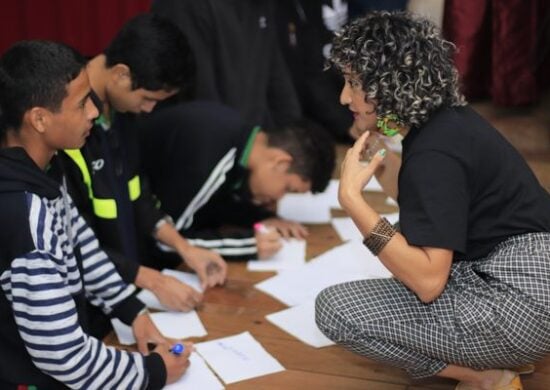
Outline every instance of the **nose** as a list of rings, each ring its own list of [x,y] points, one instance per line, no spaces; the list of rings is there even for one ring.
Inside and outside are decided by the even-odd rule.
[[[146,101],[142,103],[141,108],[141,112],[149,113],[153,110],[157,103],[156,101]]]
[[[349,105],[351,102],[351,93],[350,88],[348,85],[348,83],[344,83],[344,85],[340,94],[340,104],[343,105]]]
[[[88,98],[86,102],[87,118],[87,119],[91,121],[99,116],[99,112],[96,106],[93,102],[91,98]]]

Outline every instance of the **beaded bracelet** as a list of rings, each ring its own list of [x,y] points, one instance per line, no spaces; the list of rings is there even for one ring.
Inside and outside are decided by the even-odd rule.
[[[379,220],[371,231],[368,236],[364,238],[363,243],[371,252],[373,255],[377,256],[387,244],[395,234],[397,231],[388,221],[387,219],[382,217]]]

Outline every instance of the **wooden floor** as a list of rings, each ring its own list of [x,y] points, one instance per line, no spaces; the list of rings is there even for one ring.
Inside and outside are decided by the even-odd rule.
[[[285,305],[254,288],[254,284],[269,277],[275,273],[252,273],[247,271],[244,263],[231,263],[226,287],[206,291],[204,304],[197,310],[208,332],[208,336],[194,341],[208,340],[248,331],[285,367],[286,371],[230,385],[227,389],[317,389],[419,390],[424,389],[454,389],[455,381],[435,378],[413,382],[403,371],[363,358],[336,346],[317,349],[308,346],[271,324],[265,319],[265,315],[284,309]],[[531,108],[510,110],[498,109],[487,103],[473,104],[476,109],[495,124],[502,132],[525,156],[546,189],[550,191],[550,95],[539,105]],[[342,242],[330,225],[310,226],[307,253],[309,259]],[[550,357],[538,364],[535,373],[524,377],[523,383],[526,390],[550,390]],[[373,204],[378,205],[380,212],[388,212],[396,210],[384,205],[382,196],[370,194],[369,198]],[[105,341],[114,344],[113,336],[109,336]],[[339,155],[345,150],[344,146],[339,146]]]

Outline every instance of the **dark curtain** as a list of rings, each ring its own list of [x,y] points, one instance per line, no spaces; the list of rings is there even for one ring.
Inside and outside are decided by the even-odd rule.
[[[404,10],[407,4],[407,0],[348,0],[349,20],[352,20],[358,17],[362,16],[366,13],[370,11],[385,10],[389,11],[398,10]]]
[[[60,41],[72,46],[83,54],[89,56],[98,54],[110,41],[123,24],[130,18],[139,13],[146,12],[150,9],[151,0],[3,0],[0,4],[0,53],[2,53],[16,41],[24,39],[46,39]]]
[[[497,104],[508,106],[526,105],[537,101],[543,91],[550,83],[550,2],[543,0],[445,0],[444,29],[446,37],[457,45],[458,49],[455,59],[461,78],[464,94],[470,99],[490,97]]]

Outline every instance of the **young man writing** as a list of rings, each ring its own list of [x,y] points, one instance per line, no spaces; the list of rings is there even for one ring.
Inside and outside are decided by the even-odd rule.
[[[164,109],[140,120],[139,130],[145,171],[151,181],[151,189],[161,202],[165,211],[172,217],[179,232],[185,235],[191,243],[217,252],[227,259],[265,258],[271,256],[280,248],[279,235],[302,237],[308,233],[302,225],[276,218],[273,211],[277,201],[287,192],[320,192],[327,186],[333,170],[335,159],[334,145],[331,139],[323,130],[307,126],[289,126],[273,130],[244,125],[235,111],[218,103],[193,102]],[[261,222],[274,230],[269,234],[253,232],[254,222]],[[167,254],[171,248],[160,246]],[[240,228],[227,230],[229,225]]]

